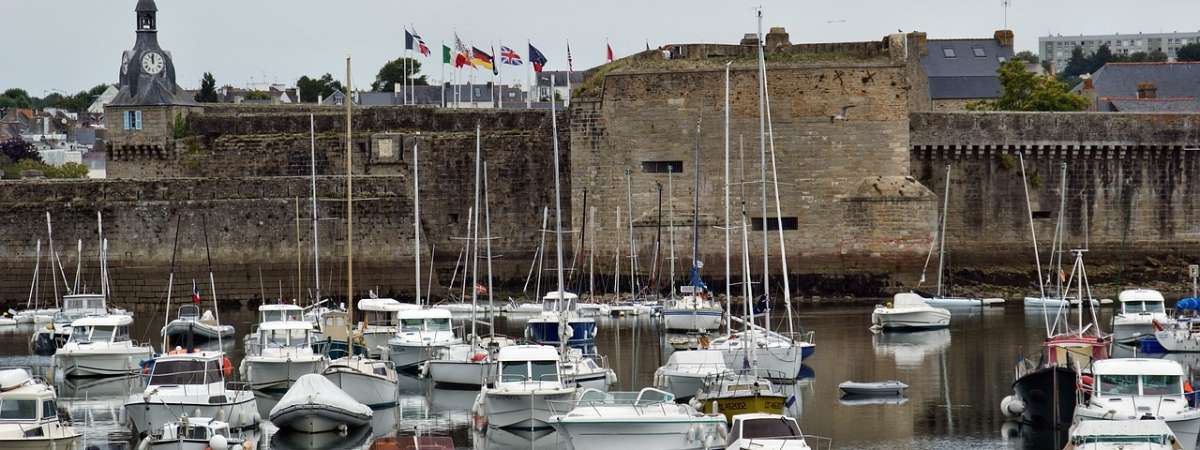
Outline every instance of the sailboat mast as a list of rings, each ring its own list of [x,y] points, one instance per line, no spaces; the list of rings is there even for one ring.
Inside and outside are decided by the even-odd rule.
[[[560,351],[564,351],[567,339],[561,336],[564,332],[563,327],[567,325],[565,318],[565,288],[563,268],[562,235],[560,177],[560,164],[555,101],[551,101],[554,169],[555,189],[555,204],[556,212],[555,229],[557,266],[556,271],[557,276],[560,311],[560,338]],[[551,84],[553,86],[553,74]]]
[[[943,295],[944,250],[945,246],[946,222],[948,214],[948,198],[951,179],[951,166],[947,163],[943,200],[943,204],[941,221],[939,235],[939,259],[938,274],[937,295],[940,299]]]
[[[321,301],[320,291],[321,287],[320,279],[319,254],[319,243],[318,224],[317,205],[316,182],[315,145],[315,117],[310,113],[310,150],[311,186],[311,196],[313,243],[314,281],[315,285],[313,303]]]
[[[294,197],[295,222],[295,232],[297,264],[296,293],[295,301],[299,301],[302,297],[302,259],[303,259],[301,242],[300,239],[300,209],[298,196]]]
[[[731,296],[731,272],[730,249],[730,200],[729,195],[730,177],[729,164],[730,138],[729,134],[730,110],[730,67],[732,61],[725,64],[725,87],[724,110],[725,119],[724,136],[724,187],[723,191],[724,197],[724,219],[725,279],[727,308],[726,315],[726,333],[730,335],[732,331]]]
[[[676,288],[675,259],[676,261],[675,249],[673,212],[674,214],[673,199],[673,167],[668,164],[668,205],[669,211],[668,215],[669,225],[669,239],[670,281],[669,285],[670,291],[670,299],[674,300]]]
[[[631,298],[635,299],[638,293],[637,272],[637,265],[633,226],[634,217],[632,203],[631,170],[627,167],[625,171],[625,176],[627,184],[627,189],[628,223],[630,256],[630,278]]]
[[[701,122],[698,118],[696,125],[696,130],[694,150],[694,181],[693,225],[692,270],[691,276],[696,278],[690,280],[693,290],[693,296],[698,295],[695,291],[699,283],[699,270],[702,263],[698,258],[699,252],[698,230],[699,214],[698,209],[699,201],[700,179],[700,142]]]
[[[762,256],[763,262],[762,270],[763,284],[762,292],[766,306],[764,313],[765,322],[768,328],[770,327],[770,310],[771,300],[769,294],[769,247],[767,217],[766,168],[766,79],[764,47],[765,43],[762,31],[763,16],[761,8],[757,12],[758,26],[757,30],[758,58],[760,133],[759,139],[760,147],[760,177],[758,181],[760,184],[762,215],[761,219],[763,252]]]
[[[780,249],[781,267],[783,278],[783,293],[786,312],[789,339],[793,339],[794,333],[794,321],[791,307],[790,286],[783,221],[779,191],[773,128],[771,116],[771,109],[769,89],[766,74],[765,59],[762,66],[767,133],[769,147],[776,218]],[[764,234],[767,228],[764,221]]]
[[[348,355],[353,355],[353,338],[354,310],[353,285],[353,238],[352,165],[353,138],[352,133],[352,107],[353,99],[351,67],[351,57],[346,56],[346,95],[344,99],[346,109],[345,113],[346,125],[346,146],[345,150],[346,162],[346,200],[347,208],[346,219],[347,223],[346,232],[347,280],[347,314],[348,340],[347,345]]]
[[[413,151],[413,184],[414,206],[414,217],[413,221],[414,231],[415,284],[416,300],[415,304],[419,307],[422,303],[421,274],[421,251],[420,240],[421,236],[420,221],[419,171],[419,162],[418,145],[414,142]]]
[[[471,332],[472,336],[477,336],[475,312],[477,309],[479,279],[478,274],[478,224],[480,201],[481,171],[482,167],[481,162],[481,133],[479,124],[477,124],[476,141],[475,166],[474,207],[473,206],[472,218],[475,224],[470,236],[472,247],[472,284],[471,293],[472,305]]]
[[[51,216],[48,210],[46,213],[46,219],[48,234],[48,246],[51,265],[50,268],[54,289],[54,293],[56,308],[59,306],[58,287],[58,275],[55,268],[55,252],[53,242]],[[98,219],[100,213],[97,211]]]
[[[490,204],[488,194],[488,176],[487,163],[483,162],[483,195],[485,234],[487,281],[488,301],[489,311],[494,311],[492,258],[492,253],[491,244],[492,236],[490,232]],[[489,333],[494,339],[495,333],[495,328],[494,313],[488,314],[489,320]]]
[[[77,265],[73,287],[71,292],[74,294],[78,294],[79,292],[82,263],[82,241],[80,238],[77,242]]]

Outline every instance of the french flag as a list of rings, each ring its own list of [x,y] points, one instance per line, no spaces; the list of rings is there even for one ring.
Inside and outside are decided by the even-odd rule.
[[[201,296],[198,290],[198,287],[193,279],[192,299],[195,305],[199,305],[201,302]]]

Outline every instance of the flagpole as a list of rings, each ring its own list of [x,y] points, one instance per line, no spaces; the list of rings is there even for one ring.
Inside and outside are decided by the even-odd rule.
[[[497,103],[497,109],[503,109],[503,92],[501,82],[502,78],[499,74],[503,64],[502,61],[498,64],[496,51],[494,45],[492,48],[493,55],[494,75],[495,83],[499,93],[499,97]]]
[[[527,109],[532,109],[532,99],[534,94],[533,75],[533,67],[532,54],[528,55],[530,60],[528,65],[527,78]],[[527,38],[527,49],[532,47],[531,43]]]
[[[441,98],[440,107],[445,108],[447,107],[445,95],[445,88],[446,84],[445,77],[445,55],[446,47],[443,40],[441,42],[441,46],[440,51],[442,51],[443,55],[441,59],[440,70],[439,82],[441,85]]]

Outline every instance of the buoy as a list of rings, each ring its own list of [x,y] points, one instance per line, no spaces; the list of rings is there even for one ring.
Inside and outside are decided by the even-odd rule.
[[[212,450],[228,450],[228,442],[224,435],[217,434],[212,437],[208,442],[209,446]]]
[[[1025,404],[1014,396],[1010,395],[1001,400],[1001,412],[1007,417],[1011,418],[1020,417],[1025,410]]]

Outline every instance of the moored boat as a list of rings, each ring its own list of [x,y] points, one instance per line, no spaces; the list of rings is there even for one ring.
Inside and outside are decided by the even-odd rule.
[[[582,392],[577,399],[550,402],[555,413],[548,421],[574,450],[608,449],[618,448],[695,450],[721,447],[727,435],[726,419],[720,415],[702,414],[690,405],[676,403],[672,394],[653,388],[645,388],[640,391],[607,393],[589,389]]]
[[[357,401],[329,380],[319,374],[308,374],[301,377],[296,382],[272,409],[269,416],[272,423],[279,427],[309,433],[317,433],[361,427],[370,423],[373,414],[371,408]]]
[[[131,317],[123,315],[108,315],[82,318],[71,323],[72,333],[67,343],[54,354],[55,367],[60,369],[66,377],[112,376],[133,374],[140,370],[142,361],[148,359],[153,351],[149,345],[139,345],[130,339],[130,327],[133,321]]]
[[[462,343],[461,339],[455,335],[451,321],[451,311],[445,309],[430,308],[399,311],[398,318],[399,325],[396,333],[388,342],[390,359],[398,370],[415,370],[420,365],[433,358],[450,345]]]
[[[569,400],[575,395],[577,387],[563,383],[559,366],[560,357],[558,351],[553,347],[538,345],[516,345],[501,348],[496,357],[498,365],[496,378],[483,387],[477,397],[473,409],[476,414],[485,418],[490,426],[501,428],[511,427],[528,429],[550,427],[549,418],[552,414],[549,402]]]
[[[182,305],[178,310],[176,319],[169,322],[161,329],[162,336],[166,338],[169,345],[182,345],[187,342],[190,337],[196,344],[233,336],[234,326],[219,324],[211,310],[207,310],[201,313],[199,305]],[[199,294],[194,294],[197,300]]]
[[[242,447],[246,441],[242,436],[233,436],[230,431],[228,423],[210,418],[204,417],[193,417],[181,416],[178,421],[168,423],[164,425],[162,430],[146,437],[143,444],[139,448],[147,447],[153,450],[207,450],[228,449]]]
[[[1107,421],[1082,421],[1071,428],[1068,443],[1064,450],[1180,450],[1184,449],[1170,428],[1163,420],[1111,420]]]
[[[932,306],[919,295],[912,293],[896,293],[891,304],[878,305],[872,313],[872,326],[884,330],[919,330],[944,328],[949,326],[951,315],[948,310]]]
[[[829,439],[815,436],[807,436],[803,434],[796,419],[781,414],[742,414],[734,416],[725,448],[729,450],[808,450],[813,447],[808,444],[808,438],[831,444]]]
[[[58,415],[56,390],[39,378],[32,377],[26,369],[18,368],[0,370],[0,448],[9,449],[44,449],[48,450],[73,448],[80,435],[72,426],[69,419]]]
[[[250,346],[240,366],[240,373],[251,389],[285,391],[303,375],[319,373],[325,368],[327,362],[323,355],[314,351],[311,322],[300,320],[263,322],[257,329],[255,344]]]
[[[177,419],[180,411],[192,411],[192,416],[220,418],[228,423],[235,430],[257,426],[259,415],[254,394],[249,390],[232,388],[226,385],[225,368],[230,364],[222,352],[210,351],[169,354],[157,358],[148,369],[148,378],[144,392],[129,395],[124,405],[124,416],[128,425],[137,433],[145,434],[160,429],[166,424]]]
[[[729,373],[729,369],[720,350],[695,350],[693,351],[676,351],[669,356],[668,362],[655,371],[653,387],[670,393],[679,401],[688,401],[705,387],[706,383],[711,377]]]
[[[1161,327],[1168,327],[1174,324],[1175,320],[1166,314],[1164,298],[1160,292],[1148,289],[1132,289],[1121,291],[1118,297],[1120,311],[1113,318],[1113,329],[1114,341],[1118,343],[1132,343],[1145,336],[1153,336],[1156,331],[1156,324]]]
[[[1184,450],[1195,450],[1200,431],[1200,410],[1189,405],[1184,395],[1184,368],[1177,362],[1168,360],[1135,358],[1118,358],[1092,362],[1092,373],[1095,379],[1091,386],[1084,386],[1086,395],[1075,408],[1075,418],[1077,422],[1096,420],[1106,421],[1147,419],[1164,421],[1176,437]]]

